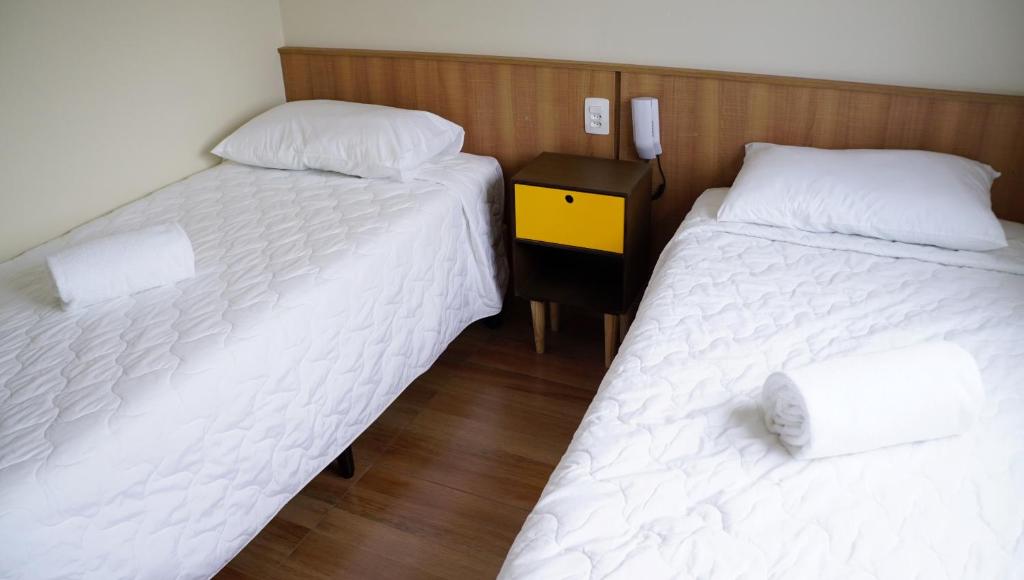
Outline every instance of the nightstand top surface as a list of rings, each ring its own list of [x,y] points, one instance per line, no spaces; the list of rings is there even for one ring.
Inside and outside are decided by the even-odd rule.
[[[511,178],[513,182],[560,188],[604,193],[623,196],[627,196],[635,189],[638,182],[643,179],[649,170],[649,166],[643,162],[617,160],[544,152]]]

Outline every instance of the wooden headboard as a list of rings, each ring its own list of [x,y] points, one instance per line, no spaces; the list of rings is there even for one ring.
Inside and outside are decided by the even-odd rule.
[[[465,151],[497,157],[509,176],[542,150],[634,160],[629,99],[637,95],[660,98],[663,163],[670,184],[663,198],[654,205],[653,248],[659,252],[699,194],[708,187],[729,186],[741,166],[744,143],[754,141],[832,148],[913,148],[952,153],[988,163],[1004,174],[993,188],[993,204],[998,216],[1024,222],[1024,96],[1007,96],[695,70],[566,61],[425,53],[287,47],[280,49],[287,100],[334,99],[430,110],[466,128]],[[613,104],[612,135],[589,135],[583,132],[583,99],[588,96],[608,98]]]
[[[623,134],[631,125],[629,99],[638,95],[659,97],[664,166],[671,191],[658,205],[654,214],[654,245],[659,248],[668,240],[696,198],[704,189],[730,185],[741,167],[744,143],[756,141],[827,148],[868,148],[921,149],[955,154],[989,163],[1003,174],[993,186],[993,207],[1002,218],[1024,222],[1024,97],[1017,97],[790,78],[680,70],[636,69],[622,72],[620,106]],[[619,149],[620,158],[636,159],[630,138],[621,139]]]
[[[615,136],[595,136],[584,133],[583,104],[585,96],[604,97],[616,103],[617,77],[615,71],[550,61],[455,55],[284,47],[280,49],[287,100],[330,99],[369,103],[431,111],[463,126],[466,131],[465,151],[498,158],[508,176],[544,150],[610,158],[617,156]]]

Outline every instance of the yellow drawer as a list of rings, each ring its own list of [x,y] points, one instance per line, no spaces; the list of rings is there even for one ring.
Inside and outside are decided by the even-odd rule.
[[[619,253],[623,253],[625,199],[617,196],[587,193],[521,184],[515,184],[515,213],[517,238]]]

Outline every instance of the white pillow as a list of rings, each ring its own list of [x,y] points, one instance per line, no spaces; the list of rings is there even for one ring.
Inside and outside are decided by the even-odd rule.
[[[833,232],[962,250],[990,250],[1005,247],[1007,243],[1003,229],[991,209],[990,186],[1000,174],[987,165],[954,155],[912,150],[830,150],[750,142],[747,147],[743,166],[718,213],[719,221],[753,223],[816,232]]]
[[[433,113],[374,105],[328,100],[307,100],[291,102],[278,106],[252,119],[217,145],[212,152],[220,157],[245,164],[279,169],[317,169],[370,178],[410,179],[424,162],[454,155],[462,149],[464,134],[463,128]]]

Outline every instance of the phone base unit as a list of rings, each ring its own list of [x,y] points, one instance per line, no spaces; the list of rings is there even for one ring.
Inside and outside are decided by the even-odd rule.
[[[557,332],[559,305],[569,305],[605,314],[605,363],[609,365],[628,326],[629,315],[638,300],[649,274],[649,250],[651,171],[645,162],[611,160],[543,152],[510,180],[513,209],[513,281],[516,295],[531,300],[535,346],[538,353],[545,351],[547,323]]]

